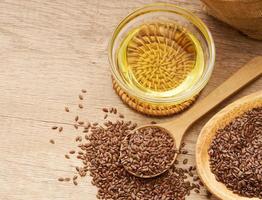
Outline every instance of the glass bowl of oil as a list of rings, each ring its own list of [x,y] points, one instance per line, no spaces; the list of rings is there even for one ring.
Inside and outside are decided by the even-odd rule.
[[[170,115],[182,111],[191,105],[207,83],[212,73],[215,60],[215,51],[214,42],[211,34],[206,25],[196,16],[187,10],[172,4],[161,3],[147,5],[135,11],[122,20],[115,30],[109,45],[109,59],[113,80],[113,87],[122,100],[130,106],[140,112],[151,115],[159,116]]]

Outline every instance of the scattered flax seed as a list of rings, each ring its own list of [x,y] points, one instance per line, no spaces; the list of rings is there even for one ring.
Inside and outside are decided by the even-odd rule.
[[[188,159],[184,159],[183,162],[183,164],[187,164],[188,163]]]
[[[59,127],[56,126],[53,126],[52,129],[55,130]]]
[[[102,111],[108,113],[108,109],[107,108],[103,108]]]
[[[194,193],[199,193],[201,192],[197,189],[193,190],[196,192]]]
[[[83,105],[81,104],[80,104],[77,106],[81,109],[83,109]]]
[[[85,123],[83,121],[79,121],[78,123],[79,125],[83,125]]]
[[[107,113],[104,117],[104,119],[107,119],[108,115]]]
[[[77,141],[81,142],[82,141],[82,137],[81,136],[77,136],[75,139],[76,142],[79,142]]]
[[[86,122],[86,124],[85,129],[89,129],[91,127],[91,123],[90,122]]]
[[[69,155],[66,154],[65,157],[66,159],[70,159]]]
[[[196,188],[196,184],[195,183],[191,183],[193,184],[191,185],[192,189]]]
[[[81,90],[82,93],[86,93],[87,91],[84,89]]]
[[[61,177],[57,179],[59,180],[57,181],[63,182],[64,180],[65,179]]]
[[[76,123],[79,119],[79,116],[76,116],[75,119]]]
[[[193,179],[193,181],[198,181],[199,179],[199,177],[198,176],[194,176]]]
[[[63,131],[63,127],[60,127],[59,130],[59,132],[62,132]]]
[[[74,124],[75,129],[78,129],[78,125],[76,124]]]
[[[77,181],[74,180],[73,182],[75,186],[76,185],[77,186],[78,185]]]
[[[203,185],[202,181],[199,180],[199,184],[200,186],[204,186],[204,183]]]
[[[72,179],[69,178],[65,178],[64,181],[68,182]]]
[[[69,108],[67,107],[65,107],[65,111],[68,112],[69,112]]]
[[[196,184],[196,188],[200,190],[200,185],[198,184]]]
[[[72,150],[68,152],[71,154],[75,154],[75,152],[76,151]]]
[[[130,128],[130,130],[134,130],[137,126],[137,124],[135,123],[133,123]]]
[[[194,175],[192,171],[191,171],[188,173],[190,177],[193,177]]]
[[[206,194],[206,196],[209,200],[212,196],[212,193],[210,193],[207,189]]]
[[[186,150],[182,150],[181,153],[184,154],[188,154],[188,151]]]
[[[124,115],[123,114],[119,114],[119,118],[124,118]]]
[[[138,124],[129,121],[118,120],[115,122],[104,120],[104,125],[96,123],[91,124],[89,121],[81,120],[85,122],[83,126],[81,126],[77,123],[80,117],[76,116],[74,126],[77,130],[79,126],[83,128],[83,132],[89,132],[75,138],[78,141],[82,141],[82,138],[85,139],[83,143],[75,143],[75,145],[80,148],[77,151],[69,149],[67,156],[77,157],[82,164],[74,167],[76,171],[71,178],[61,178],[61,181],[71,181],[77,187],[79,177],[84,177],[88,175],[92,177],[91,183],[98,188],[97,199],[110,199],[114,200],[125,199],[140,199],[185,200],[185,197],[190,194],[190,191],[195,189],[199,191],[200,184],[194,184],[188,174],[191,173],[193,178],[196,174],[192,166],[187,169],[172,165],[170,169],[165,173],[153,179],[146,179],[142,180],[128,173],[119,162],[120,148],[122,141],[128,134],[128,133],[136,128]],[[108,112],[116,114],[118,111],[114,108],[109,108],[104,114],[109,116]],[[82,90],[84,94],[87,90]],[[137,148],[135,145],[131,148]],[[180,162],[176,161],[177,165]]]
[[[83,100],[83,97],[80,93],[79,98],[81,100]]]
[[[49,142],[52,144],[55,144],[55,142],[52,138]]]
[[[86,140],[83,144],[77,145],[84,154],[76,157],[81,160],[82,164],[78,167],[75,167],[79,177],[86,176],[88,171],[93,179],[91,183],[97,187],[99,191],[97,195],[97,199],[110,199],[114,200],[125,199],[132,199],[132,196],[138,199],[145,199],[150,200],[154,199],[161,200],[185,200],[186,195],[189,195],[191,190],[198,189],[199,185],[192,183],[191,178],[188,178],[189,169],[184,169],[173,165],[168,172],[161,175],[153,179],[141,179],[129,174],[123,167],[122,163],[119,163],[120,147],[124,138],[125,138],[132,129],[134,123],[119,121],[113,122],[104,120],[104,126],[91,126],[90,134],[85,136]],[[144,188],[138,192],[133,191],[140,188]],[[197,174],[192,172],[191,172],[193,177]],[[139,145],[131,147],[136,149]],[[114,191],[110,189],[114,187]],[[175,181],[178,184],[174,184]]]

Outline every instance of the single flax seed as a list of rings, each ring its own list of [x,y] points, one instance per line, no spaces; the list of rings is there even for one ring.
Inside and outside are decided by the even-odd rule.
[[[77,181],[74,180],[73,182],[76,187],[78,185]]]
[[[83,100],[83,96],[81,94],[78,96],[80,100]]]
[[[119,118],[124,118],[124,115],[123,114],[119,114]]]
[[[82,121],[78,121],[79,126],[80,125],[83,125],[85,123]]]
[[[61,177],[57,179],[59,180],[57,181],[63,182],[64,180],[65,179]]]
[[[81,136],[77,136],[75,139],[76,142],[79,142],[77,141],[81,142],[82,141],[82,137]]]
[[[107,108],[103,108],[102,111],[108,113],[108,109]]]
[[[76,116],[75,119],[76,123],[79,119],[79,116]]]
[[[64,181],[68,182],[72,179],[69,178],[65,178]]]
[[[74,128],[77,129],[78,129],[78,125],[76,124],[74,124]]]
[[[68,152],[71,154],[75,154],[75,150],[72,150]]]

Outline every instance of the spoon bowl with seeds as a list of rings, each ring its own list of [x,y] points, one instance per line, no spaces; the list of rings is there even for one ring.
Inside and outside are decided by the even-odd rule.
[[[262,56],[258,56],[249,62],[218,87],[212,91],[209,95],[199,102],[189,110],[179,117],[174,120],[159,124],[141,126],[125,137],[121,145],[120,158],[123,167],[130,173],[138,177],[145,178],[150,178],[158,176],[168,170],[172,166],[176,159],[184,134],[193,123],[212,109],[224,100],[252,81],[261,76],[262,72]]]

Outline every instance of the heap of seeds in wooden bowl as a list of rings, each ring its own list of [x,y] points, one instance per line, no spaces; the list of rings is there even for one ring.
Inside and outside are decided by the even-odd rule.
[[[72,125],[77,133],[75,140],[76,145],[67,151],[64,159],[76,159],[81,161],[81,165],[74,166],[75,173],[70,176],[64,177],[58,177],[58,181],[63,182],[71,182],[75,185],[79,184],[81,179],[89,174],[92,178],[92,184],[98,188],[97,198],[103,200],[184,200],[187,195],[193,190],[196,194],[207,190],[203,189],[203,185],[196,173],[196,167],[187,165],[187,158],[185,158],[179,163],[179,159],[189,152],[185,148],[185,144],[183,143],[178,153],[181,154],[178,159],[165,173],[153,178],[139,178],[129,173],[123,166],[120,159],[120,151],[123,140],[137,127],[136,123],[126,120],[124,116],[118,112],[117,108],[103,108],[104,118],[102,123],[92,122],[88,121],[79,117],[78,113],[74,118]],[[145,134],[151,141],[153,146],[157,146],[150,138],[150,134],[154,135],[158,138],[155,142],[160,143],[172,150],[170,154],[165,152],[168,161],[173,155],[173,143],[168,135],[164,135],[165,141],[159,137],[156,130],[151,130],[149,135],[146,130]],[[86,90],[81,91],[82,98],[80,98],[82,109],[77,108],[78,112],[82,112],[85,107],[83,101]],[[57,131],[59,125],[51,128],[61,134],[65,134],[66,128],[65,126],[62,132]],[[66,112],[72,113],[74,109],[68,108]],[[207,193],[207,197],[210,197],[210,193]],[[51,142],[53,145],[58,143]],[[139,167],[144,168],[140,164]]]
[[[173,163],[176,152],[175,144],[173,138],[169,135],[167,131],[161,128],[155,126],[149,127],[144,127],[137,130],[133,133],[129,134],[122,143],[120,157],[122,164],[128,172],[139,177],[152,177],[158,175],[163,172],[167,170]]]
[[[250,197],[262,198],[262,106],[248,111],[242,115],[236,118],[222,129],[218,130],[216,135],[213,140],[209,150],[211,171],[215,174],[217,181],[224,183],[227,187],[235,193],[245,197]]]

